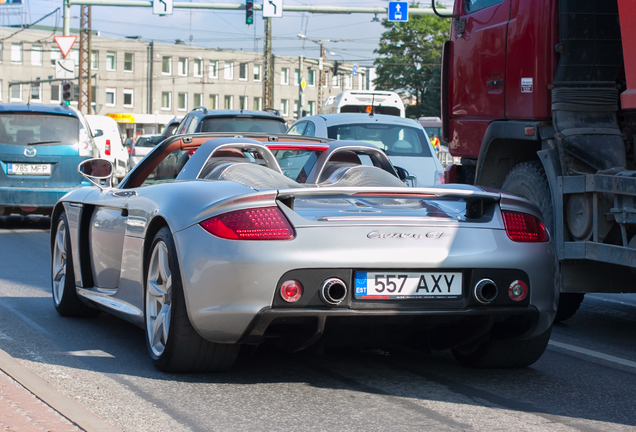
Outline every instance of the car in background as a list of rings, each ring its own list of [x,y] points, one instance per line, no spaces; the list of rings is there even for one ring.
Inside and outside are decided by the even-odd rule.
[[[144,135],[140,135],[138,139],[130,145],[130,165],[131,169],[135,167],[154,147],[165,139],[164,135],[148,134]]]
[[[209,110],[203,107],[197,107],[188,113],[181,122],[177,130],[176,134],[180,134],[204,132],[246,132],[276,134],[284,134],[287,130],[287,125],[285,120],[276,112],[243,110]]]
[[[74,108],[62,105],[29,104],[0,104],[0,215],[5,214],[49,214],[55,204],[62,196],[83,183],[84,179],[77,170],[78,164],[86,159],[100,156],[100,152],[94,142],[84,116]]]
[[[411,186],[418,187],[437,185],[444,183],[444,169],[435,152],[424,129],[417,121],[390,115],[373,114],[343,113],[339,114],[328,114],[305,117],[293,123],[287,134],[322,137],[339,140],[353,140],[367,142],[383,150],[395,166],[408,171],[411,178],[406,182]]]
[[[174,118],[170,120],[161,133],[162,136],[166,137],[166,138],[175,134],[182,119],[175,116]]]
[[[101,153],[101,157],[108,160],[113,164],[114,170],[114,177],[119,180],[123,179],[129,170],[129,154],[127,148],[124,147],[121,136],[121,132],[117,123],[113,118],[107,116],[95,115],[86,115],[85,117],[92,132],[95,142]]]

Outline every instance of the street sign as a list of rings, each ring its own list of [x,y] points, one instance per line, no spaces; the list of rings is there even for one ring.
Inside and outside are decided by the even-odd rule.
[[[283,0],[263,0],[263,18],[272,17],[283,17]]]
[[[54,40],[58,46],[59,49],[64,57],[66,57],[70,51],[73,45],[77,38],[77,36],[54,36]]]
[[[389,2],[388,15],[388,21],[393,22],[408,22],[408,2]]]
[[[169,15],[173,14],[173,0],[152,0],[153,14],[162,15]]]
[[[301,81],[300,85],[301,85],[302,90],[304,90],[306,86],[306,82],[304,78]]]
[[[72,59],[57,59],[55,67],[55,79],[75,79],[75,61]]]
[[[352,70],[352,76],[356,76],[357,74],[357,65],[354,64]]]

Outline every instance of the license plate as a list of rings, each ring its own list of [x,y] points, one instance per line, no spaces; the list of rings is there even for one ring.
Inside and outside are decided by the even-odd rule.
[[[8,174],[21,175],[51,175],[51,164],[24,164],[8,163]]]
[[[452,299],[460,298],[462,294],[462,272],[438,272],[404,273],[392,272],[379,273],[355,272],[355,299],[390,299],[394,300],[407,299]]]

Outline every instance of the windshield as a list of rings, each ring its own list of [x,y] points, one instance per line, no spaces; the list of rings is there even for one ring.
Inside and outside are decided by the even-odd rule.
[[[307,175],[311,172],[318,158],[322,153],[322,151],[312,150],[272,150],[272,152],[276,158],[284,175],[291,179],[300,183],[304,183],[307,179]]]
[[[162,141],[166,137],[159,135],[155,136],[149,137],[141,137],[135,142],[134,146],[137,147],[154,147]]]
[[[250,132],[263,133],[282,134],[286,133],[287,129],[285,122],[275,119],[247,117],[238,118],[218,117],[209,117],[203,119],[201,123],[199,132]]]
[[[0,114],[0,145],[7,144],[25,146],[30,143],[34,144],[41,143],[71,145],[77,145],[79,140],[79,130],[80,124],[78,118],[70,116],[53,115],[29,112],[22,113],[4,113]]]
[[[423,130],[417,128],[405,126],[389,124],[353,124],[333,126],[328,128],[328,137],[333,139],[342,140],[351,140],[364,141],[377,147],[385,151],[388,156],[408,156],[431,157],[431,153]]]

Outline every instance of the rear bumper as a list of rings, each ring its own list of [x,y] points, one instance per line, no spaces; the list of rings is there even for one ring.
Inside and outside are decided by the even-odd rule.
[[[74,188],[62,188],[58,189],[48,188],[14,188],[0,187],[0,207],[41,207],[52,208],[59,199]]]

